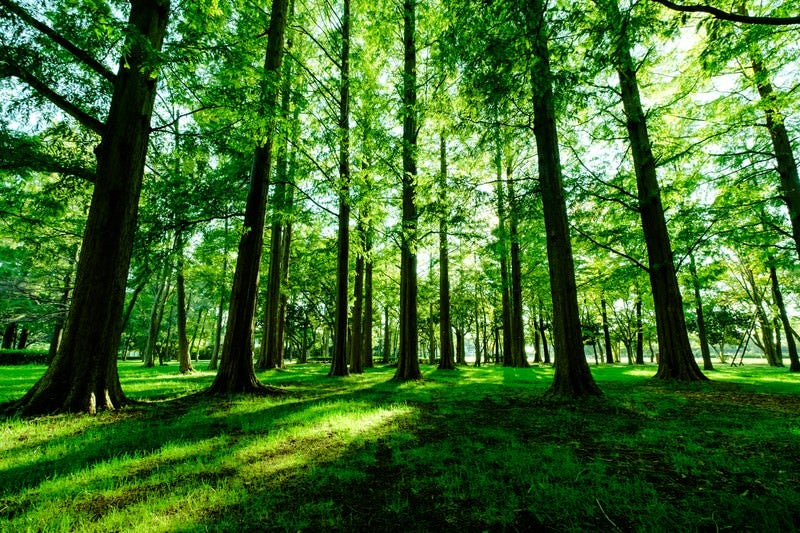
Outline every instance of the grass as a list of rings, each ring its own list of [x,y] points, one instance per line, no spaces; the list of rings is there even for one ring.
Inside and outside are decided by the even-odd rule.
[[[800,529],[800,377],[782,369],[754,366],[714,371],[712,383],[681,385],[652,382],[654,367],[603,366],[592,369],[605,397],[573,402],[546,399],[542,394],[552,380],[552,369],[466,368],[444,373],[427,367],[422,383],[391,383],[392,369],[382,368],[346,378],[326,378],[323,365],[300,365],[260,376],[265,382],[285,388],[289,394],[274,398],[174,398],[207,387],[214,375],[205,371],[182,377],[175,366],[146,369],[132,362],[120,366],[122,385],[130,397],[151,402],[94,417],[69,415],[0,421],[0,531],[506,531],[536,530],[549,531],[791,531]],[[22,395],[44,370],[42,366],[0,367],[0,403]]]

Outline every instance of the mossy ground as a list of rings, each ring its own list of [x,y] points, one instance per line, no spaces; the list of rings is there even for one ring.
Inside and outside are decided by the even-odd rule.
[[[605,396],[581,401],[550,400],[543,394],[553,378],[550,368],[514,369],[488,366],[445,371],[423,366],[425,381],[406,383],[391,382],[393,369],[379,368],[346,378],[328,378],[322,365],[299,365],[259,375],[264,382],[284,388],[288,394],[270,398],[183,396],[209,385],[214,375],[205,371],[179,376],[176,365],[146,370],[136,363],[121,364],[121,380],[128,396],[149,402],[97,416],[67,415],[1,421],[0,441],[0,531],[480,531],[692,531],[792,531],[800,528],[800,375],[755,365],[713,372],[711,383],[680,385],[652,381],[655,367],[603,366],[591,369]],[[44,366],[0,367],[0,403],[18,397],[39,377]]]

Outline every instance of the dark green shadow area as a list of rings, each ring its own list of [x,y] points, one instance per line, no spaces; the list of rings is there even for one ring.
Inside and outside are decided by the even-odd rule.
[[[394,368],[377,368],[344,378],[327,378],[327,369],[318,365],[290,365],[286,370],[259,373],[263,382],[284,388],[289,394],[275,398],[191,396],[173,401],[159,401],[93,417],[65,415],[3,422],[0,443],[0,531],[35,530],[62,531],[465,531],[726,530],[792,531],[800,526],[800,382],[785,370],[759,367],[718,371],[713,382],[700,386],[666,384],[650,379],[655,368],[620,365],[591,367],[606,396],[577,402],[551,401],[543,396],[552,378],[552,368],[517,369],[488,366],[444,373],[423,365],[424,381],[401,383],[390,381]],[[181,377],[173,367],[149,369],[126,363],[120,369],[124,389],[133,398],[166,398],[205,387],[214,376],[203,372]],[[0,383],[33,384],[44,368],[0,368]]]

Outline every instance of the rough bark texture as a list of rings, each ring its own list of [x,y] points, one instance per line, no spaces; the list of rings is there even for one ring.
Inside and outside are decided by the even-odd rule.
[[[362,338],[363,300],[364,270],[364,260],[363,253],[359,253],[356,262],[356,268],[354,284],[354,300],[351,323],[352,325],[352,336],[350,346],[350,373],[363,373],[363,357],[362,348],[363,336]]]
[[[371,255],[372,243],[371,230],[367,229],[365,235],[364,302],[362,328],[362,352],[364,363],[364,368],[373,368],[374,365],[372,352],[373,340],[372,330],[373,326],[374,302],[373,297],[373,265]]]
[[[800,371],[800,360],[798,356],[797,348],[790,321],[786,309],[779,283],[775,266],[771,264],[770,269],[770,276],[773,299],[778,310],[778,315],[786,337],[787,349],[790,360],[790,371],[795,372]]]
[[[518,227],[519,223],[519,208],[516,195],[516,187],[510,162],[506,167],[507,185],[509,201],[509,233],[511,268],[511,352],[512,365],[516,367],[530,367],[525,350],[523,318],[522,289],[522,280],[520,250],[519,233]]]
[[[695,299],[696,317],[697,326],[698,330],[698,334],[705,371],[710,371],[714,370],[710,352],[710,348],[708,343],[706,326],[699,283],[694,256],[690,254],[690,262],[689,267],[692,280]]]
[[[402,109],[403,125],[403,138],[402,153],[403,165],[401,224],[402,222],[400,290],[399,347],[397,371],[394,376],[395,380],[416,380],[422,378],[418,356],[417,273],[417,223],[416,190],[417,168],[416,154],[417,146],[417,117],[415,15],[416,0],[404,0],[403,8],[404,30],[404,64]]]
[[[674,265],[671,245],[662,203],[655,162],[649,137],[645,114],[642,107],[636,73],[630,53],[630,45],[616,0],[608,0],[608,12],[610,20],[613,24],[620,26],[613,52],[620,83],[620,87],[636,177],[640,213],[645,241],[648,253],[649,276],[653,295],[660,354],[658,370],[655,377],[659,379],[690,381],[707,379],[698,367],[690,346],[683,310],[683,305]]]
[[[544,3],[540,0],[531,0],[529,4],[533,25],[530,39],[535,65],[531,73],[532,78],[534,117],[534,134],[536,139],[539,177],[542,193],[549,269],[553,307],[553,340],[555,352],[555,374],[550,393],[557,395],[580,396],[601,394],[590,372],[583,349],[574,267],[562,178],[547,37]]]
[[[502,155],[502,146],[499,131],[496,135],[495,158],[496,182],[495,186],[497,215],[498,219],[498,244],[499,264],[501,279],[501,312],[502,334],[502,352],[503,366],[513,366],[513,351],[510,285],[508,263],[508,235],[506,221],[507,217],[505,193],[503,182]]]
[[[796,251],[800,258],[800,180],[796,161],[793,152],[790,138],[785,125],[785,120],[776,104],[776,96],[768,73],[764,65],[763,59],[757,43],[751,43],[749,54],[754,75],[753,79],[762,102],[767,126],[772,142],[777,169],[780,180],[781,195],[787,207]],[[739,7],[740,14],[746,14],[746,9],[743,2]]]
[[[178,230],[176,250],[177,254],[176,271],[177,311],[178,347],[179,371],[183,374],[194,371],[191,363],[189,345],[187,335],[187,322],[186,309],[187,307],[185,285],[183,249],[183,234],[181,230]]]
[[[222,338],[223,316],[227,299],[225,283],[227,282],[228,258],[227,240],[229,229],[228,219],[226,216],[224,224],[224,246],[222,252],[223,257],[222,272],[219,284],[219,302],[217,310],[215,328],[213,353],[208,368],[210,370],[217,370],[218,366],[220,350],[222,342]]]
[[[350,0],[344,0],[344,10],[341,17],[342,25],[341,75],[340,83],[339,126],[340,143],[339,150],[339,177],[340,181],[339,200],[337,273],[335,315],[334,349],[333,358],[329,376],[348,376],[347,357],[347,346],[349,288],[348,284],[349,270],[349,239],[350,205],[349,193],[350,181],[349,148],[349,82]]]
[[[11,410],[26,415],[67,411],[94,413],[99,410],[115,410],[127,403],[117,374],[116,353],[119,345],[126,284],[136,224],[138,205],[150,131],[150,122],[156,90],[156,74],[150,66],[153,59],[137,41],[142,40],[153,50],[160,50],[164,38],[169,11],[169,2],[165,0],[132,0],[129,24],[131,31],[128,54],[120,64],[101,143],[97,148],[97,175],[79,259],[72,302],[59,351],[44,375],[23,398],[11,406]]]
[[[604,342],[606,354],[606,364],[614,364],[614,359],[609,328],[606,300],[604,294],[601,298],[601,310],[602,326],[604,337]]]
[[[455,369],[455,363],[453,350],[452,329],[450,310],[450,287],[449,270],[448,213],[447,192],[447,168],[446,145],[445,137],[440,135],[440,164],[439,187],[439,200],[441,208],[439,223],[439,333],[440,357],[438,369],[445,370]]]
[[[384,310],[384,327],[383,336],[382,357],[381,362],[388,365],[390,356],[391,348],[391,333],[389,311],[389,307],[385,305]]]
[[[219,370],[208,392],[221,394],[238,393],[258,393],[268,390],[256,377],[253,366],[253,328],[260,264],[263,248],[263,236],[265,224],[267,196],[278,95],[287,13],[288,0],[273,0],[264,68],[267,82],[263,88],[263,111],[267,124],[267,139],[256,147],[250,173],[248,197],[246,203],[243,230],[239,245],[225,337]]]
[[[643,335],[642,312],[642,296],[637,294],[635,305],[636,327],[636,338],[635,361],[638,365],[644,365],[644,353],[643,349],[644,340]]]

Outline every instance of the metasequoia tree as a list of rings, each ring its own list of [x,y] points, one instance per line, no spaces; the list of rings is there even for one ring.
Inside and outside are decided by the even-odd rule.
[[[281,93],[281,109],[282,121],[280,125],[279,142],[272,198],[272,217],[270,231],[269,265],[266,294],[264,300],[264,321],[259,358],[257,365],[259,369],[268,369],[283,368],[281,331],[283,322],[281,318],[281,286],[288,269],[284,264],[288,260],[289,250],[287,242],[286,225],[288,197],[290,195],[288,149],[290,130],[294,128],[294,120],[291,115],[292,87],[292,60],[286,60],[283,65]]]
[[[449,211],[447,188],[447,151],[445,135],[440,133],[440,148],[439,199],[440,210],[439,219],[439,333],[440,357],[438,368],[444,370],[450,370],[455,369],[452,336],[452,329],[450,313],[450,291],[448,225]]]
[[[261,112],[265,121],[265,138],[259,140],[254,152],[249,178],[249,188],[246,202],[242,234],[239,244],[226,331],[218,373],[208,392],[213,393],[254,393],[268,390],[256,377],[253,366],[253,328],[260,264],[263,248],[263,236],[265,225],[267,196],[275,128],[278,106],[278,97],[284,46],[284,37],[288,14],[288,0],[273,0],[272,4],[264,66],[264,80],[262,88]]]
[[[553,86],[544,3],[540,0],[528,0],[525,9],[531,51],[535,60],[531,68],[533,107],[533,128],[536,141],[538,166],[546,232],[547,250],[553,308],[553,342],[555,349],[555,374],[550,393],[570,396],[597,395],[601,393],[590,372],[583,346],[571,243],[570,239],[558,142]]]
[[[348,376],[347,358],[348,336],[349,269],[350,211],[350,162],[349,106],[350,24],[350,0],[344,0],[341,22],[341,31],[342,41],[340,61],[340,77],[339,120],[338,128],[339,138],[339,183],[338,192],[339,196],[337,265],[334,343],[333,358],[329,372],[330,376]]]
[[[100,136],[102,142],[96,147],[97,167],[94,188],[78,264],[72,302],[57,355],[43,376],[24,397],[10,406],[10,410],[28,415],[67,411],[94,413],[99,410],[115,410],[126,403],[117,372],[116,353],[120,338],[126,283],[131,255],[157,82],[157,55],[165,36],[170,7],[168,0],[131,0],[125,49],[117,74],[110,72],[88,52],[79,48],[30,15],[12,0],[3,0],[0,4],[14,14],[21,23],[51,39],[113,88],[107,118],[103,121],[87,113],[51,88],[25,64],[4,57],[2,75],[16,77]]]
[[[393,379],[400,380],[422,379],[422,375],[419,367],[418,352],[417,285],[417,228],[418,216],[416,202],[417,156],[417,138],[418,134],[417,115],[417,67],[415,31],[416,23],[416,0],[403,0],[403,21],[404,65],[402,87],[402,102],[401,115],[403,119],[402,157],[403,163],[401,223],[401,254],[399,340],[398,367]]]
[[[656,172],[656,162],[649,137],[646,115],[641,102],[636,70],[631,54],[631,42],[628,32],[629,25],[628,14],[621,14],[617,0],[601,0],[608,22],[613,31],[612,58],[617,71],[637,184],[638,204],[648,257],[648,270],[655,308],[657,334],[660,353],[656,378],[690,381],[707,379],[699,369],[690,346],[683,310],[682,298],[677,279],[672,250],[661,198],[661,194]]]

